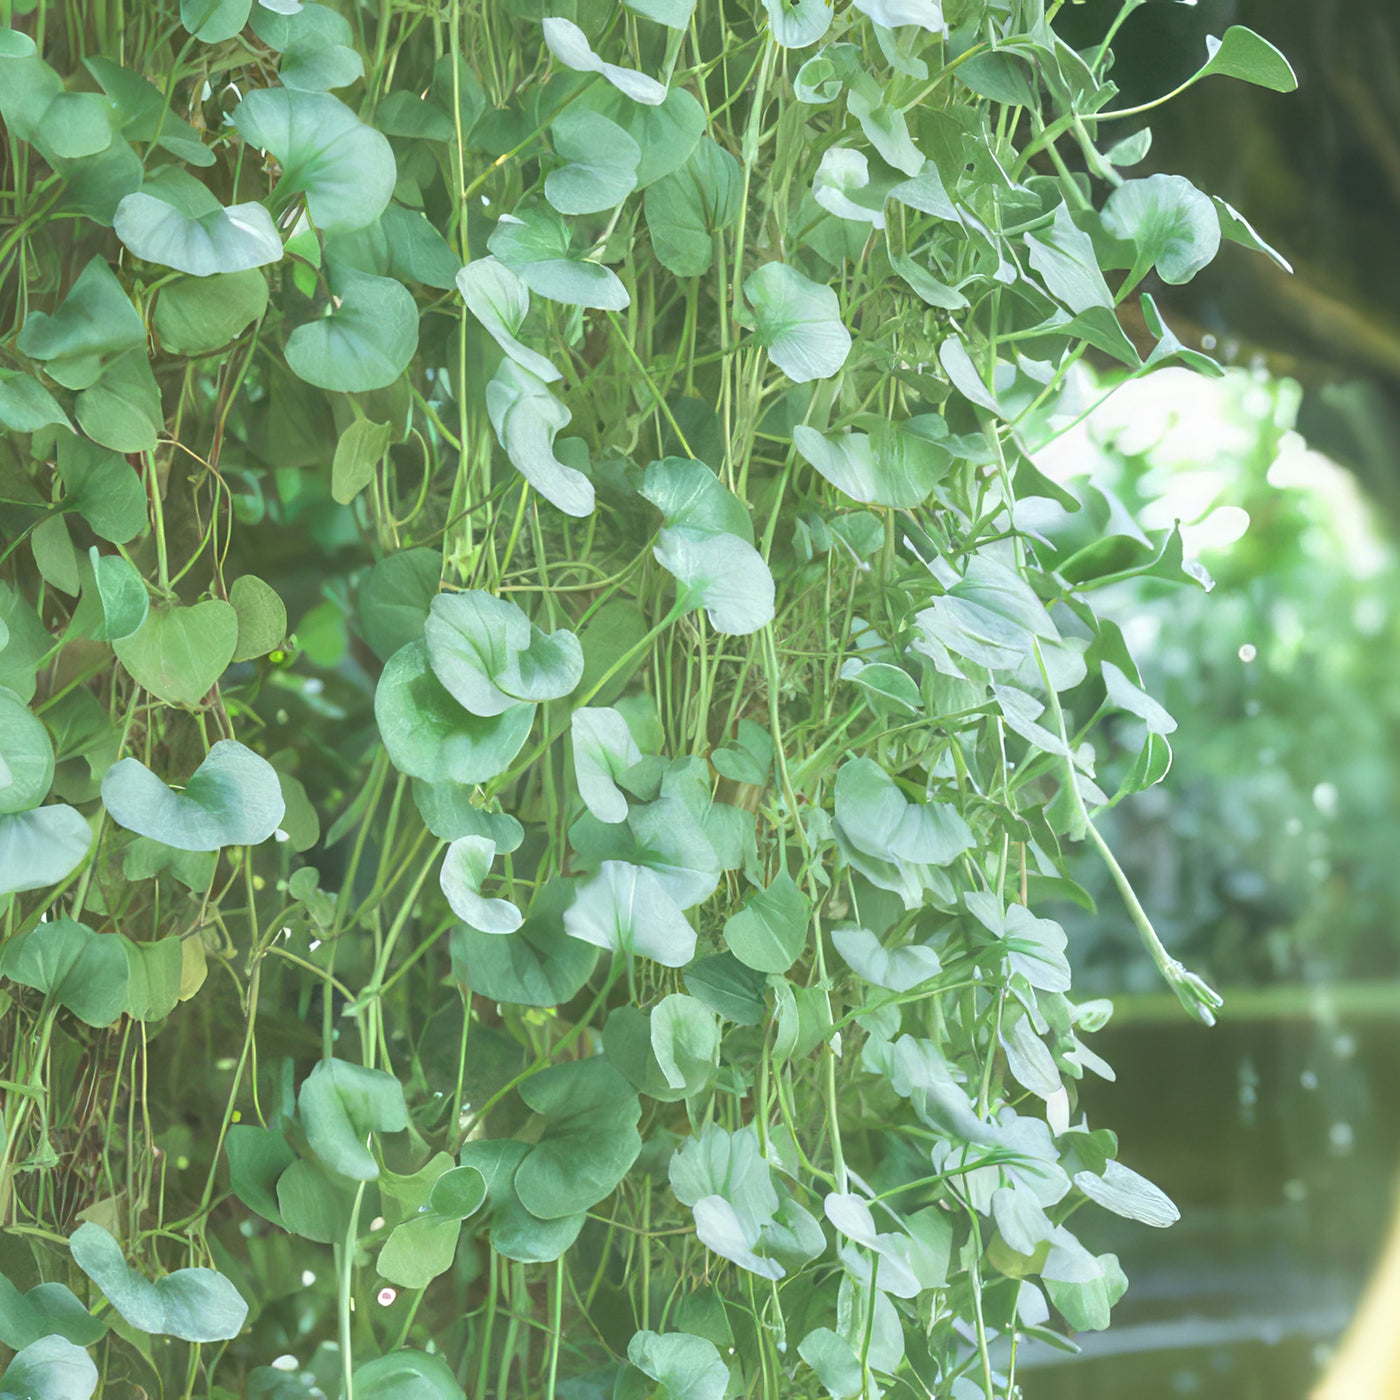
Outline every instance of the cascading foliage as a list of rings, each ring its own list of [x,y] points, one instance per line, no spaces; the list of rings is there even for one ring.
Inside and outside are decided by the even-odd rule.
[[[103,1395],[442,1397],[1012,1396],[1018,1341],[1104,1327],[1127,1280],[1070,1228],[1084,1202],[1156,1226],[1177,1212],[1076,1106],[1109,1003],[1076,1003],[1054,901],[1088,899],[1066,871],[1075,842],[1098,846],[1132,920],[1186,1007],[1209,1023],[1219,998],[1169,956],[1093,823],[1096,811],[1165,777],[1172,720],[1145,692],[1120,630],[1094,616],[1092,590],[1138,573],[1191,583],[1177,532],[1149,536],[1103,490],[1048,481],[1033,452],[1082,411],[1071,371],[1086,354],[1138,376],[1167,361],[1219,372],[1173,336],[1146,287],[1188,281],[1228,238],[1276,257],[1235,210],[1174,175],[1133,176],[1151,137],[1115,99],[1108,43],[1076,53],[1042,0],[483,0],[4,3],[0,95],[6,142],[0,233],[0,899],[4,903],[0,1307],[6,1393],[67,1400]],[[1294,75],[1266,41],[1237,27],[1210,43],[1200,70],[1288,91]]]

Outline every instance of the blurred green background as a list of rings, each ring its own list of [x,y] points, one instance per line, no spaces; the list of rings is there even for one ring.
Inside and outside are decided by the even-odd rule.
[[[1210,1031],[1190,1023],[1159,983],[1102,871],[1086,858],[1079,874],[1098,908],[1057,907],[1073,939],[1077,991],[1114,996],[1118,1012],[1100,1042],[1118,1082],[1085,1087],[1089,1116],[1118,1130],[1123,1160],[1158,1181],[1182,1207],[1183,1221],[1168,1231],[1105,1221],[1090,1247],[1117,1250],[1132,1284],[1109,1332],[1084,1339],[1082,1356],[1023,1355],[1029,1400],[1154,1400],[1158,1397],[1302,1400],[1319,1381],[1387,1240],[1400,1161],[1400,833],[1395,798],[1400,766],[1400,593],[1400,259],[1400,6],[1389,0],[1150,0],[1131,15],[1114,43],[1123,106],[1147,102],[1176,86],[1205,56],[1205,36],[1247,23],[1282,48],[1297,69],[1301,87],[1288,97],[1218,82],[1149,114],[1154,145],[1135,175],[1170,169],[1236,205],[1293,265],[1292,275],[1236,247],[1187,287],[1156,289],[1177,332],[1231,368],[1218,382],[1171,370],[1132,384],[1045,448],[1038,461],[1048,476],[1085,479],[1156,528],[1181,520],[1187,546],[1216,580],[1211,590],[1138,579],[1094,600],[1122,625],[1150,689],[1178,721],[1167,781],[1109,813],[1104,828],[1172,952],[1227,993],[1220,1024]],[[1068,5],[1057,23],[1075,44],[1096,42],[1120,8],[1116,0]],[[1021,523],[1059,539],[1093,528],[1053,508]],[[1116,790],[1115,749],[1098,754],[1100,786]],[[1109,386],[1088,373],[1080,387],[1086,408]]]

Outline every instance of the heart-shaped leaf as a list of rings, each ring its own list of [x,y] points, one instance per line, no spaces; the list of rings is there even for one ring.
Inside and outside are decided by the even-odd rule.
[[[249,1308],[229,1279],[210,1268],[183,1268],[152,1282],[128,1266],[119,1243],[102,1227],[88,1221],[79,1227],[68,1240],[74,1261],[105,1295],[125,1321],[139,1331],[199,1342],[233,1339],[242,1328]]]
[[[503,215],[488,240],[488,249],[539,295],[562,304],[616,311],[624,310],[630,303],[630,294],[617,276],[599,263],[571,255],[570,228],[561,215],[547,204],[536,202],[519,205],[514,214]]]
[[[396,178],[396,164],[388,139],[359,120],[352,110],[328,93],[295,91],[285,87],[256,89],[248,94],[234,111],[233,122],[248,143],[271,152],[283,172],[275,194],[282,204],[297,194],[305,194],[312,221],[323,232],[364,227],[379,218],[390,201]]]
[[[613,824],[625,821],[628,814],[628,801],[616,782],[626,771],[642,759],[642,754],[624,718],[617,710],[609,708],[580,707],[570,714],[574,769],[580,796],[591,813],[600,821]]]
[[[1208,62],[1197,74],[1197,78],[1213,74],[1228,76],[1281,93],[1293,92],[1298,86],[1296,75],[1287,59],[1276,47],[1248,28],[1241,26],[1230,26],[1221,40],[1207,35]]]
[[[230,587],[229,600],[237,616],[238,630],[233,661],[242,661],[265,655],[282,644],[287,634],[287,619],[286,608],[276,591],[263,580],[254,575],[246,574],[235,579]]]
[[[0,1396],[7,1400],[89,1400],[96,1390],[99,1377],[97,1368],[85,1349],[58,1335],[47,1335],[25,1346],[13,1357],[0,1379]]]
[[[532,623],[518,605],[480,590],[469,590],[458,593],[444,593],[434,597],[424,630],[429,662],[437,679],[462,706],[477,716],[498,716],[521,702],[539,702],[562,698],[577,686],[583,671],[583,654],[576,636],[565,628],[548,634]]]
[[[904,993],[936,976],[941,970],[940,960],[933,949],[914,944],[888,949],[882,946],[878,937],[868,930],[854,926],[831,930],[832,942],[847,964],[860,976],[874,985],[898,993]]]
[[[253,269],[238,273],[220,274],[207,278],[181,278],[163,287],[156,301],[152,324],[160,343],[173,354],[196,355],[226,346],[263,315],[268,303],[268,285],[265,275]]]
[[[419,315],[413,296],[399,281],[340,266],[331,270],[330,281],[335,300],[323,316],[296,327],[286,341],[286,364],[304,381],[320,388],[343,392],[365,392],[390,386],[403,372],[417,351]]]
[[[45,1337],[57,1335],[76,1347],[90,1346],[100,1340],[107,1330],[104,1320],[93,1316],[65,1284],[55,1282],[38,1283],[22,1294],[9,1279],[0,1274],[0,1342],[18,1352]]]
[[[401,1349],[357,1366],[353,1378],[354,1394],[362,1400],[464,1400],[464,1392],[444,1359],[438,1355],[429,1355],[412,1349]]]
[[[594,486],[584,474],[558,459],[555,452],[555,437],[571,420],[570,412],[531,371],[512,358],[503,359],[486,390],[487,411],[496,435],[512,464],[539,493],[564,513],[577,517],[591,515],[595,503]]]
[[[380,1174],[379,1165],[366,1143],[371,1132],[399,1132],[409,1125],[402,1086],[392,1074],[335,1058],[320,1060],[298,1090],[297,1111],[311,1148],[323,1164],[342,1175],[360,1181],[374,1181]]]
[[[505,771],[528,737],[536,708],[533,704],[516,704],[492,717],[481,717],[465,711],[437,679],[430,668],[425,643],[417,642],[404,646],[392,656],[381,675],[375,694],[375,716],[390,760],[403,773],[430,781],[450,780],[460,784],[483,783]]]
[[[58,433],[57,469],[72,505],[98,536],[113,543],[124,544],[142,532],[147,522],[147,499],[141,478],[122,455],[71,433]]]
[[[84,859],[92,843],[92,832],[86,819],[72,806],[56,804],[0,817],[0,896],[46,887],[66,879]]]
[[[689,1097],[706,1085],[717,1067],[721,1034],[719,1021],[713,1012],[697,999],[682,993],[673,993],[663,998],[652,1011],[650,1019],[651,1047],[667,1085],[679,1097]]]
[[[230,604],[216,598],[188,607],[153,607],[139,632],[113,644],[118,658],[131,677],[159,699],[191,708],[197,708],[231,661],[237,644],[238,626],[237,614]]]
[[[41,924],[10,939],[0,956],[0,972],[12,981],[53,997],[87,1024],[100,1027],[110,1025],[126,1010],[129,966],[121,935],[101,935],[65,916]]]
[[[0,423],[15,433],[32,433],[50,425],[59,425],[71,429],[71,424],[67,416],[52,395],[34,376],[13,372],[0,372]]]
[[[543,888],[532,903],[520,928],[509,938],[500,938],[459,925],[452,933],[453,964],[465,970],[465,980],[478,994],[500,1003],[548,1008],[566,1003],[580,991],[597,964],[597,949],[567,936],[561,919],[568,900],[568,883],[556,880]]]
[[[282,260],[282,241],[268,211],[258,203],[246,203],[224,208],[201,182],[176,167],[166,166],[146,177],[141,191],[125,196],[117,208],[112,228],[134,256],[196,276],[245,271]]]
[[[30,312],[15,341],[22,354],[45,362],[46,371],[67,389],[82,390],[97,382],[106,363],[129,350],[145,353],[145,326],[107,262],[100,255],[91,258],[54,313]]]
[[[628,1346],[628,1361],[661,1386],[661,1392],[672,1400],[724,1400],[730,1381],[729,1370],[714,1343],[704,1338],[680,1332],[661,1334],[651,1331],[640,1331],[633,1336]]]
[[[223,43],[235,37],[247,24],[253,0],[181,0],[180,8],[181,22],[187,32],[207,44]]]
[[[637,1095],[605,1059],[595,1057],[557,1065],[525,1079],[517,1091],[529,1107],[545,1118],[544,1130],[515,1173],[514,1188],[525,1209],[542,1219],[557,1219],[591,1209],[615,1189],[641,1150],[642,1140],[636,1129],[641,1107]]]
[[[127,757],[112,766],[102,780],[102,799],[116,824],[184,851],[213,851],[229,845],[256,845],[270,837],[283,820],[285,805],[276,771],[265,759],[235,740],[217,741],[181,792],[171,789],[138,759]]]
[[[800,453],[824,478],[854,500],[907,510],[922,505],[951,466],[951,456],[937,444],[942,421],[934,415],[923,415],[899,424],[882,425],[872,434],[850,432],[828,437],[804,423],[793,428],[793,442]]]
[[[444,559],[439,551],[418,547],[391,554],[374,566],[364,578],[359,589],[358,609],[365,640],[381,661],[387,661],[405,644],[422,639],[431,601],[438,594]]]
[[[696,935],[661,878],[647,867],[614,860],[604,860],[596,875],[581,885],[563,919],[569,936],[611,951],[643,955],[672,968],[685,966],[694,955]]]
[[[635,102],[651,106],[659,105],[666,98],[667,86],[641,73],[603,61],[593,51],[583,31],[569,19],[551,17],[543,19],[543,32],[546,45],[554,56],[567,67],[575,71],[597,73]]]
[[[563,215],[589,214],[616,208],[636,186],[636,171],[641,151],[628,132],[599,114],[583,108],[566,108],[550,127],[555,153],[567,163],[547,175],[543,192],[551,205]]]
[[[702,276],[709,270],[713,256],[713,235],[736,221],[742,194],[742,170],[737,160],[709,137],[702,137],[682,167],[647,187],[644,201],[645,215],[658,262],[680,277]]]
[[[641,156],[637,170],[637,187],[641,189],[680,168],[689,156],[706,130],[707,118],[697,99],[683,86],[669,88],[661,105],[651,106],[635,102],[614,87],[598,84],[581,94],[579,104],[604,115],[627,132],[640,148]]]
[[[1130,279],[1136,280],[1152,267],[1164,281],[1175,286],[1186,282],[1214,259],[1220,245],[1220,222],[1212,201],[1181,176],[1155,175],[1145,179],[1125,181],[1109,197],[1102,212],[1103,227],[1113,236],[1132,243],[1138,251]]]
[[[803,383],[832,376],[843,367],[852,345],[851,335],[842,322],[836,293],[830,287],[815,283],[784,263],[769,261],[748,275],[744,282],[744,297],[753,311],[757,338],[775,365],[794,382]],[[815,1],[829,15],[823,0]]]
[[[777,43],[784,48],[792,49],[808,47],[824,36],[832,21],[834,8],[823,0],[764,0],[772,36]]]
[[[282,56],[278,68],[278,76],[285,87],[303,91],[324,91],[349,85],[364,75],[364,62],[354,47],[354,34],[349,21],[329,6],[308,1],[290,13],[280,13],[260,4],[253,10],[252,27],[257,37]]]
[[[479,932],[496,935],[512,933],[522,925],[521,911],[507,900],[483,897],[481,887],[495,857],[495,844],[487,838],[468,835],[453,841],[445,855],[440,875],[440,884],[454,913],[466,924]]]
[[[724,932],[725,942],[737,958],[748,967],[767,973],[781,973],[788,970],[806,946],[812,903],[784,871],[776,876],[768,887],[751,895],[741,910],[726,921]]]

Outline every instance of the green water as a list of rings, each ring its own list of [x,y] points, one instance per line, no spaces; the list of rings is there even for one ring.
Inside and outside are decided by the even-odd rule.
[[[1187,1396],[1208,1400],[1303,1400],[1325,1365],[1386,1236],[1400,1158],[1400,1020],[1390,1016],[1321,1021],[1302,1015],[1205,1028],[1169,1021],[1109,1028],[1094,1045],[1118,1071],[1116,1084],[1089,1084],[1084,1097],[1091,1124],[1117,1130],[1122,1161],[1154,1179],[1181,1207],[1182,1221],[1161,1232],[1088,1209],[1076,1216],[1075,1229],[1092,1249],[1116,1251],[1132,1284],[1107,1333],[1081,1335],[1082,1355],[1063,1359],[1042,1346],[1024,1351],[1017,1369],[1029,1400],[1153,1400]]]

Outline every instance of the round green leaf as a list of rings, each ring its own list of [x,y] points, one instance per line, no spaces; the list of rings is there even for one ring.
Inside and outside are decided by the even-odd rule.
[[[793,442],[802,456],[829,482],[854,500],[907,510],[922,505],[952,463],[948,454],[937,446],[933,424],[942,422],[931,414],[899,425],[888,425],[872,434],[848,432],[828,437],[804,423],[793,428]]]
[[[349,85],[364,75],[364,61],[354,47],[353,31],[348,21],[331,7],[309,1],[293,10],[277,11],[260,4],[255,7],[252,16],[252,28],[261,40],[282,55],[277,74],[285,87],[306,91],[322,91]]]
[[[143,626],[134,635],[114,643],[114,650],[125,669],[140,685],[165,702],[197,708],[234,657],[238,633],[238,616],[232,605],[221,600],[209,600],[190,607],[158,607],[151,610]]]
[[[549,1008],[567,1003],[581,990],[597,963],[597,950],[566,935],[561,916],[567,900],[567,883],[557,880],[545,886],[532,903],[520,928],[509,938],[500,938],[459,925],[452,933],[452,961],[465,971],[465,981],[479,994],[498,1003]]]
[[[57,1335],[77,1347],[88,1347],[100,1340],[107,1330],[105,1321],[92,1315],[67,1286],[54,1282],[36,1284],[22,1294],[8,1278],[0,1274],[0,1342],[14,1350],[18,1351],[45,1337]]]
[[[631,1338],[627,1354],[631,1363],[660,1385],[668,1400],[723,1400],[729,1388],[730,1376],[729,1370],[714,1343],[703,1338],[679,1332],[662,1335],[652,1331],[640,1331]]]
[[[386,387],[393,383],[410,363],[418,347],[418,309],[411,293],[399,281],[341,267],[330,274],[336,304],[327,306],[327,315],[296,327],[288,338],[285,351],[287,364],[303,381],[320,388],[344,392],[363,392]]]
[[[1139,277],[1151,266],[1164,281],[1175,286],[1187,282],[1215,257],[1221,239],[1219,219],[1212,201],[1181,176],[1155,175],[1145,179],[1125,181],[1109,197],[1102,212],[1103,227],[1110,235],[1133,243],[1138,252],[1131,278]]]
[[[96,1388],[99,1377],[97,1368],[85,1349],[58,1335],[49,1335],[36,1340],[17,1352],[0,1378],[0,1394],[8,1400],[12,1397],[28,1400],[89,1400]]]
[[[255,575],[242,575],[234,581],[229,590],[229,601],[237,616],[237,639],[232,660],[238,662],[265,655],[280,645],[287,636],[287,616],[285,606],[273,588]]]
[[[11,938],[0,955],[0,973],[14,982],[50,996],[85,1023],[97,1028],[112,1024],[128,1007],[129,960],[122,935],[100,935],[66,916],[44,922]]]
[[[736,159],[710,138],[703,136],[682,167],[647,187],[644,202],[645,214],[657,260],[668,270],[681,277],[702,276],[709,270],[713,255],[713,234],[737,220],[742,191],[742,169]]]
[[[365,1142],[371,1132],[400,1132],[409,1126],[402,1086],[392,1074],[339,1059],[320,1060],[298,1090],[297,1111],[310,1146],[322,1163],[343,1176],[362,1181],[377,1180],[381,1169]]]
[[[851,347],[851,336],[842,322],[836,293],[828,286],[817,284],[782,262],[767,262],[745,278],[744,297],[754,312],[757,340],[766,348],[773,363],[795,382],[802,383],[835,375],[844,364]]]
[[[678,1096],[689,1097],[705,1086],[717,1068],[721,1035],[719,1022],[714,1013],[696,998],[682,993],[673,993],[663,998],[652,1011],[650,1019],[651,1047],[666,1083]]]
[[[884,948],[875,934],[865,929],[853,926],[831,930],[832,941],[846,963],[860,976],[876,986],[903,994],[935,976],[941,971],[941,962],[933,949],[914,944],[891,949]]]
[[[187,32],[207,44],[218,44],[234,38],[247,24],[253,0],[181,0],[180,9],[181,22]]]
[[[483,933],[496,935],[511,934],[522,925],[522,915],[518,908],[505,899],[483,897],[481,887],[495,857],[495,844],[487,838],[468,835],[451,842],[444,859],[440,874],[441,887],[454,913],[468,926]]]
[[[152,451],[165,424],[160,392],[144,350],[139,353],[132,351],[112,361],[94,384],[78,393],[75,403],[75,414],[79,427],[94,441],[121,454]]]
[[[229,1279],[214,1270],[203,1268],[184,1268],[151,1282],[128,1266],[119,1243],[102,1227],[88,1221],[79,1227],[69,1239],[70,1250],[79,1268],[98,1286],[126,1322],[139,1331],[200,1342],[233,1339],[242,1328],[249,1308]]]
[[[550,127],[555,153],[568,163],[547,175],[543,192],[551,205],[563,215],[589,214],[616,208],[636,186],[636,169],[641,155],[637,144],[628,133],[603,116],[583,108],[566,108]]]
[[[249,144],[271,152],[283,172],[276,191],[280,200],[304,192],[313,223],[323,232],[364,227],[379,218],[390,201],[397,175],[393,152],[386,137],[360,121],[351,109],[327,93],[295,91],[285,87],[256,89],[248,94],[234,111],[233,122]]]
[[[266,760],[234,739],[217,741],[181,792],[171,789],[135,757],[122,759],[109,769],[102,782],[102,801],[116,824],[183,851],[213,851],[229,845],[256,845],[274,834],[286,811],[276,772]]]
[[[74,807],[58,804],[36,808],[22,813],[0,816],[0,896],[46,887],[66,879],[84,859],[92,843],[92,832],[86,819]]]
[[[69,419],[52,395],[34,376],[0,370],[0,423],[15,433],[32,433],[52,423],[71,429]]]
[[[503,214],[487,242],[489,250],[538,294],[559,303],[615,311],[624,310],[630,303],[630,296],[622,282],[609,269],[596,262],[572,256],[570,249],[570,228],[561,215],[548,205],[536,202],[519,205],[514,214]]]
[[[514,1186],[522,1206],[541,1219],[552,1220],[589,1210],[615,1189],[639,1154],[643,1142],[635,1127],[640,1115],[640,1101],[629,1085],[604,1058],[594,1057],[553,1066],[525,1080],[517,1090],[528,1107],[545,1118],[544,1130],[515,1173]]]
[[[224,273],[205,278],[179,278],[162,288],[154,306],[153,327],[163,347],[174,354],[195,355],[222,348],[233,340],[264,314],[269,296],[266,276],[254,268],[242,272]]]
[[[357,1400],[464,1400],[464,1391],[457,1383],[450,1368],[442,1357],[402,1348],[358,1366],[354,1372],[353,1387]]]
[[[604,860],[597,874],[581,885],[563,920],[569,936],[615,952],[643,955],[672,968],[685,966],[694,956],[696,936],[676,900],[671,896],[660,876],[646,867],[615,860]]]
[[[420,642],[401,647],[385,666],[376,690],[375,712],[382,739],[394,765],[403,773],[430,781],[450,780],[462,784],[483,783],[505,771],[528,737],[535,713],[534,704],[513,704],[509,709],[489,718],[476,716],[463,709],[431,672],[426,645]]]
[[[776,876],[767,889],[756,891],[745,903],[744,908],[727,920],[724,931],[725,942],[737,958],[748,967],[767,973],[782,973],[792,966],[806,945],[811,913],[811,902],[784,871]]]
[[[689,528],[666,528],[661,531],[653,555],[676,580],[680,597],[687,607],[703,606],[715,631],[730,635],[748,635],[767,625],[774,617],[775,588],[772,576],[757,549],[731,533],[704,534]]]
[[[580,796],[591,813],[600,821],[611,824],[624,822],[629,814],[627,801],[616,780],[643,757],[622,715],[612,708],[579,707],[570,716],[574,769]]]
[[[114,232],[135,256],[197,277],[245,271],[282,260],[283,245],[269,212],[259,203],[246,203],[224,208],[202,183],[179,168],[167,166],[147,177],[141,191],[125,196],[117,207],[113,223]]]
[[[0,815],[25,812],[37,806],[48,793],[54,773],[54,750],[47,731],[42,721],[32,713],[13,691],[0,687]]]
[[[807,47],[821,39],[831,24],[834,12],[833,7],[824,0],[764,0],[773,39],[781,46],[790,49]]]
[[[579,97],[579,104],[602,114],[627,131],[640,149],[641,155],[637,170],[637,188],[644,188],[681,167],[695,148],[707,126],[706,114],[695,97],[685,87],[671,87],[660,106],[650,106],[632,101],[614,87],[598,84]]]
[[[521,702],[539,702],[561,698],[575,689],[583,672],[583,654],[576,636],[565,628],[548,635],[532,623],[516,604],[479,590],[469,590],[457,593],[440,593],[433,599],[424,630],[429,662],[438,680],[461,705],[476,716],[498,716]]]

